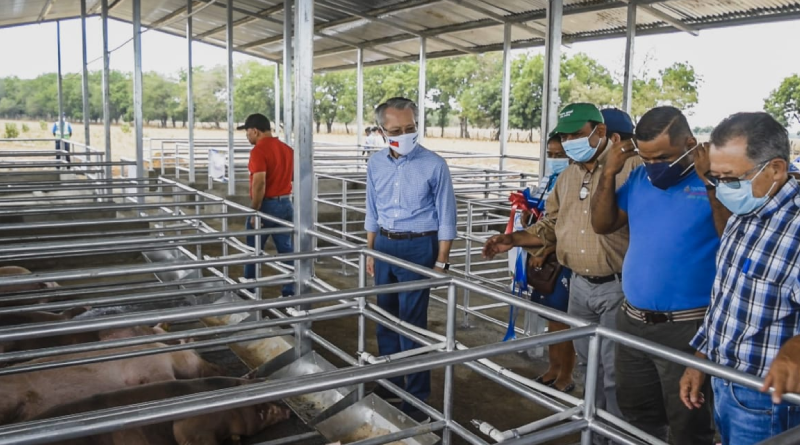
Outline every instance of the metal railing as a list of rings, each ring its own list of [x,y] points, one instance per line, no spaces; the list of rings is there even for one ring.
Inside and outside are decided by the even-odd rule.
[[[11,341],[167,322],[174,323],[241,314],[268,314],[271,318],[255,316],[251,321],[198,328],[164,334],[0,354],[0,363],[48,357],[54,360],[0,368],[0,378],[17,374],[181,350],[228,345],[294,334],[309,337],[317,347],[340,358],[350,366],[287,379],[268,381],[229,389],[0,427],[0,444],[39,444],[102,433],[358,384],[358,398],[364,395],[363,383],[375,381],[433,418],[434,423],[356,442],[360,445],[379,445],[440,430],[445,445],[456,435],[473,445],[487,445],[487,440],[470,431],[453,413],[454,393],[470,389],[455,386],[454,366],[459,365],[553,412],[550,416],[501,432],[488,423],[473,419],[481,432],[494,442],[521,444],[539,443],[571,433],[580,433],[584,445],[597,435],[625,444],[660,444],[664,443],[594,406],[601,337],[754,389],[762,385],[759,379],[627,334],[610,330],[515,297],[464,274],[446,275],[360,246],[319,228],[296,236],[311,236],[333,246],[319,251],[269,255],[238,240],[245,232],[231,228],[232,223],[254,215],[282,224],[282,229],[257,229],[246,233],[259,235],[297,230],[290,224],[165,178],[128,180],[118,178],[107,180],[73,180],[35,185],[22,184],[0,189],[1,214],[36,218],[64,213],[87,215],[84,219],[61,221],[0,222],[5,259],[24,257],[28,261],[143,251],[153,253],[145,263],[60,270],[2,278],[3,285],[21,285],[58,281],[62,287],[2,295],[1,302],[23,305],[0,308],[0,315],[64,309],[91,303],[93,307],[150,302],[166,303],[187,296],[194,304],[153,310],[143,309],[79,320],[0,327],[0,339]],[[572,329],[500,343],[484,339],[479,345],[467,345],[457,340],[458,291],[462,291],[569,325]],[[496,356],[585,337],[591,338],[584,395],[581,399],[532,381],[489,360]],[[390,315],[366,299],[375,294],[425,289],[443,290],[446,320],[443,333],[417,327]],[[349,289],[336,289],[319,276],[310,283],[313,292],[286,298],[266,298],[267,291],[295,279],[285,261],[351,256],[358,275]],[[390,383],[387,378],[424,370],[445,368],[441,412]],[[376,323],[418,342],[420,348],[393,357],[376,357],[366,352],[366,322]],[[359,352],[353,356],[313,330],[312,321],[357,317]],[[367,287],[366,260],[369,256],[427,277],[421,281]],[[49,213],[60,201],[56,195],[34,196],[24,207],[17,205],[20,193],[65,190],[76,201]],[[204,338],[195,342],[119,353],[118,347],[187,338]],[[255,281],[238,278],[232,268],[248,264],[258,266]],[[103,350],[102,355],[64,359],[61,354]],[[486,212],[495,212],[494,205],[476,200],[469,215],[482,212],[475,206],[487,205]],[[132,286],[131,278],[154,275],[160,279]],[[50,233],[17,237],[22,231],[52,229]],[[171,261],[157,261],[164,252],[180,253]],[[94,189],[102,188],[107,201],[97,203]],[[218,295],[239,295],[240,299],[216,301]],[[800,396],[791,394],[785,400],[798,404]],[[121,192],[126,188],[137,190],[133,197]],[[81,227],[83,234],[70,233],[68,229]],[[111,213],[88,218],[93,211]],[[273,272],[262,276],[261,265]],[[53,301],[35,305],[43,297]],[[472,220],[468,227],[486,222]],[[74,299],[58,301],[67,294]]]
[[[105,152],[82,143],[60,138],[16,138],[14,139],[0,139],[0,143],[14,144],[27,143],[50,143],[57,144],[58,148],[51,150],[42,149],[16,148],[9,150],[0,150],[0,171],[5,178],[13,181],[13,176],[46,176],[61,171],[67,171],[72,174],[82,175],[89,179],[103,179],[112,177],[112,168],[117,167],[124,168],[130,165],[135,165],[134,161],[119,161],[115,162],[105,159]],[[49,161],[42,160],[50,157]]]

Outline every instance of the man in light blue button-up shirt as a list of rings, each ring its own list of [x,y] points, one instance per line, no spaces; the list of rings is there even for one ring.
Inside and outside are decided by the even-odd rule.
[[[374,154],[368,162],[367,183],[367,200],[365,224],[369,248],[439,271],[447,271],[451,244],[457,234],[456,225],[457,207],[449,169],[443,158],[418,144],[417,127],[417,106],[413,101],[403,98],[393,98],[376,108],[376,120],[388,138],[389,147]],[[426,329],[429,294],[427,290],[378,295],[378,306],[404,321]],[[369,257],[367,266],[369,274],[375,277],[375,286],[423,279],[423,275]],[[380,356],[389,355],[419,347],[412,341],[380,325],[377,331]],[[424,402],[430,394],[430,372],[423,372],[390,380]],[[402,407],[413,418],[420,420],[424,415],[407,404]]]

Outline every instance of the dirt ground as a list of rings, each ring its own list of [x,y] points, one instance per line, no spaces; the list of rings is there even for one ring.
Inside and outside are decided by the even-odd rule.
[[[422,144],[435,151],[453,151],[499,155],[499,142],[482,140],[470,140],[454,138],[440,138],[430,135]],[[112,159],[117,160],[122,157],[135,158],[135,140],[132,132],[124,132],[122,126],[112,124],[111,133]],[[23,124],[28,125],[28,131],[20,134],[19,138],[53,138],[48,129],[41,129],[40,122],[0,120],[0,137],[2,137],[6,123],[15,123],[20,130]],[[188,130],[184,128],[162,128],[149,126],[144,128],[144,138],[188,138]],[[334,133],[328,134],[324,132],[314,134],[314,141],[356,145],[357,139],[355,134]],[[508,142],[508,154],[522,156],[539,156],[539,143]],[[452,159],[450,163],[467,166],[489,168],[498,168],[498,159]],[[515,171],[538,172],[538,164],[532,161],[508,160],[505,168]],[[222,139],[227,138],[227,130],[201,127],[195,129],[195,138],[211,138]],[[90,127],[90,145],[94,147],[104,147],[104,127],[93,123]],[[82,124],[73,123],[73,140],[80,143],[85,142]],[[25,147],[51,148],[49,142],[27,142],[23,144],[14,143],[14,148]],[[10,146],[12,144],[0,142],[0,150]],[[145,154],[148,149],[148,144],[145,140]],[[235,136],[244,139],[243,133]]]

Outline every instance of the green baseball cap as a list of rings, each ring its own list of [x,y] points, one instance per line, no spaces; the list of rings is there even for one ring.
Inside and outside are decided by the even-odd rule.
[[[563,108],[558,116],[558,122],[556,127],[552,132],[560,134],[569,134],[576,133],[589,121],[604,123],[604,118],[600,111],[595,105],[588,103],[573,103]]]

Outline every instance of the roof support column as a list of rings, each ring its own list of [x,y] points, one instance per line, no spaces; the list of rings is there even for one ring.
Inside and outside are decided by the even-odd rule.
[[[111,132],[110,125],[111,121],[110,110],[110,55],[108,49],[109,44],[108,35],[108,0],[101,0],[102,41],[103,61],[102,87],[103,109],[104,137],[105,158],[107,162],[112,162],[111,141]],[[111,165],[106,167],[106,179],[111,179],[113,174]],[[124,172],[121,172],[121,176],[124,176]]]
[[[560,49],[562,38],[563,0],[548,0],[547,11],[547,33],[545,44],[546,55],[545,61],[542,114],[540,145],[539,177],[543,177],[545,173],[545,164],[548,134],[555,128],[560,104],[559,93],[560,65]]]
[[[364,84],[363,72],[364,68],[363,64],[364,62],[363,58],[364,52],[363,48],[359,47],[357,51],[357,86],[356,84],[357,92],[357,142],[358,146],[360,147],[364,145]]]
[[[283,72],[284,76],[283,83],[284,111],[283,115],[285,143],[291,146],[293,143],[293,99],[292,95],[293,89],[292,85],[293,73],[293,30],[294,26],[293,11],[293,0],[284,0],[284,28],[283,26],[284,34],[283,39],[284,43],[283,60]]]
[[[281,89],[280,84],[280,70],[281,66],[279,63],[275,63],[274,80],[273,90],[274,96],[274,131],[276,136],[279,136],[281,116],[280,117],[281,104],[280,93]]]
[[[623,88],[623,109],[626,113],[631,114],[632,104],[632,91],[633,73],[632,69],[634,53],[634,46],[636,34],[636,26],[637,4],[632,1],[628,3],[627,26],[627,30],[625,56],[624,77]]]
[[[510,52],[511,48],[511,24],[505,23],[504,29],[503,65],[501,118],[500,127],[500,149],[499,170],[505,170],[506,158],[508,146],[510,87],[511,56]]]
[[[193,185],[196,181],[195,158],[194,135],[194,126],[195,122],[194,115],[193,90],[193,25],[192,10],[194,0],[187,0],[187,21],[186,25],[187,53],[187,110],[188,132],[189,154],[189,183]]]
[[[144,178],[143,157],[143,110],[142,112],[143,100],[142,55],[141,36],[141,0],[132,0],[133,4],[133,35],[134,57],[134,78],[133,93],[134,116],[135,132],[136,154],[136,178]],[[138,200],[144,200],[141,196]]]
[[[56,121],[59,123],[58,128],[58,133],[57,137],[63,138],[64,134],[64,117],[62,81],[61,47],[60,21],[56,21],[57,41],[57,85],[58,107],[58,114]],[[63,148],[63,144],[61,144],[59,148]]]
[[[309,252],[313,250],[312,237],[307,231],[313,230],[316,217],[314,210],[315,184],[313,158],[313,109],[314,105],[313,84],[314,16],[314,0],[297,0],[297,19],[295,49],[296,47],[296,63],[295,67],[297,114],[297,141],[294,152],[294,201],[295,252]],[[295,260],[295,295],[304,294],[310,291],[309,283],[314,273],[314,259]],[[311,323],[299,323],[295,325],[296,354],[298,358],[311,350],[311,342],[305,332]]]
[[[82,95],[83,115],[85,138],[84,142],[87,146],[90,145],[90,120],[89,99],[88,68],[87,51],[86,28],[86,0],[81,0],[80,3],[81,12],[82,54]]]
[[[233,0],[227,0],[226,19],[226,31],[227,71],[226,69],[227,110],[228,142],[228,195],[233,196],[236,192],[235,156],[234,137],[234,115],[233,54],[233,49],[234,45],[233,38]]]
[[[419,133],[418,138],[418,143],[422,144],[425,134],[425,102],[427,89],[426,82],[426,65],[427,41],[425,37],[420,37],[419,71],[418,100],[419,117],[418,118],[418,129]]]

